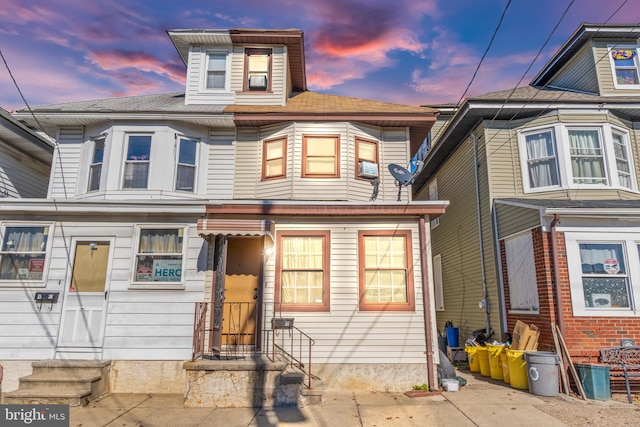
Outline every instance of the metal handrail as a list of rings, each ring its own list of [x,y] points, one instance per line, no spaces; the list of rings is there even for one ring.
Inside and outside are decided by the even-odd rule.
[[[320,378],[312,373],[312,348],[315,344],[315,340],[295,326],[291,325],[284,328],[275,329],[268,332],[273,332],[274,337],[272,345],[272,357],[274,361],[277,355],[283,356],[287,362],[288,366],[296,368],[306,375],[307,379],[307,387],[311,389],[311,380]],[[276,338],[279,333],[281,337],[280,344],[276,343]],[[285,342],[285,334],[288,335],[288,348]],[[307,362],[302,362],[306,353]]]

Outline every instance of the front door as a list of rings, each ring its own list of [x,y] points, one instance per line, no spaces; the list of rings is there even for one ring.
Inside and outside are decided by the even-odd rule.
[[[256,337],[257,317],[259,310],[259,304],[262,257],[262,242],[261,238],[250,237],[252,238],[229,238],[227,245],[227,251],[224,287],[224,301],[222,319],[222,344],[239,344],[246,345],[255,344]]]
[[[106,302],[107,296],[107,275],[110,251],[110,241],[77,241],[75,247],[75,253],[71,275],[71,279],[67,286],[66,296],[61,329],[58,345],[58,352],[63,351],[67,348],[73,348],[80,351],[97,352],[102,346]]]

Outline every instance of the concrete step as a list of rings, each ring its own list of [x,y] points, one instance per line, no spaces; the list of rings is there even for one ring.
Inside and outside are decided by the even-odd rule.
[[[71,406],[87,406],[91,398],[91,390],[77,391],[69,390],[63,387],[52,386],[44,390],[40,389],[36,390],[22,390],[20,389],[3,394],[3,404],[67,404]]]
[[[32,374],[19,379],[19,388],[25,390],[30,390],[45,389],[54,386],[67,389],[80,391],[87,390],[91,391],[93,382],[98,382],[103,378],[99,375],[89,374],[80,374],[76,372],[69,372],[69,376],[63,376],[53,373],[43,372],[45,373]]]
[[[102,375],[105,369],[109,369],[111,362],[109,361],[93,360],[45,360],[41,361],[32,362],[32,374],[49,373],[55,374],[59,373],[65,376],[69,375],[69,372],[73,372],[79,375],[86,375],[90,374],[97,375]]]

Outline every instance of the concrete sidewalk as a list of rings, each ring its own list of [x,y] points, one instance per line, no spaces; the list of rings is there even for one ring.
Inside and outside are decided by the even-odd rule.
[[[87,427],[101,426],[120,427],[136,426],[159,427],[223,426],[227,427],[308,426],[346,427],[357,426],[445,426],[449,427],[468,426],[498,427],[503,426],[581,426],[600,423],[608,425],[640,425],[640,405],[624,403],[624,399],[601,401],[585,401],[562,395],[555,397],[540,397],[521,390],[516,390],[501,382],[463,372],[459,374],[468,381],[458,392],[444,392],[440,395],[410,398],[402,393],[383,393],[361,392],[345,393],[325,392],[322,404],[301,407],[255,408],[184,408],[182,395],[113,394],[93,402],[88,407],[70,407],[70,426]]]

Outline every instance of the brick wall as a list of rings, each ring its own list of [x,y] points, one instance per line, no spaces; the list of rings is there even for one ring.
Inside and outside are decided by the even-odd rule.
[[[561,303],[564,325],[563,336],[574,363],[597,362],[600,348],[619,346],[621,338],[632,338],[640,345],[640,317],[573,317],[564,233],[556,233],[556,243],[558,255],[557,261],[562,299]],[[539,228],[532,230],[540,313],[538,314],[520,314],[510,313],[509,286],[506,270],[506,257],[503,241],[499,242],[504,269],[503,274],[507,312],[507,325],[512,332],[517,320],[530,324],[534,324],[540,328],[539,350],[555,350],[551,327],[552,322],[559,323],[556,306],[553,270],[553,251],[550,232],[543,232]]]

